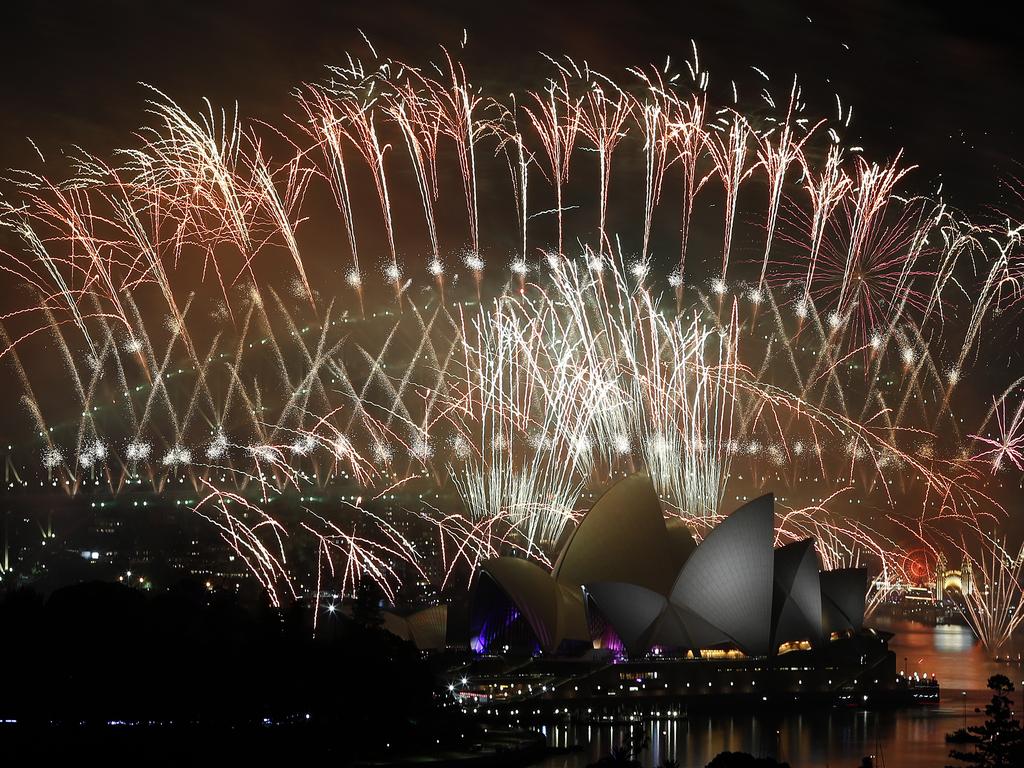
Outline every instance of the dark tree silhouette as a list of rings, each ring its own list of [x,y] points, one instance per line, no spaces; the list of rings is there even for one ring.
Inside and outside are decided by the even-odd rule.
[[[266,763],[273,755],[317,750],[324,756],[358,757],[362,754],[394,754],[447,744],[464,744],[475,738],[476,727],[448,702],[430,665],[413,646],[376,625],[372,596],[356,620],[338,613],[324,614],[314,637],[309,608],[296,604],[281,608],[244,604],[234,592],[212,591],[197,582],[183,582],[161,593],[151,593],[117,584],[92,582],[57,589],[46,599],[28,588],[0,594],[0,654],[5,661],[0,696],[0,718],[18,722],[4,727],[0,756],[10,757],[31,748],[35,764],[65,764],[82,752],[129,754],[143,745],[150,757],[135,764],[173,765],[191,762],[198,742],[221,742],[204,762],[239,763],[250,757]]]
[[[789,768],[789,764],[785,762],[780,763],[771,757],[755,757],[749,753],[737,752],[723,752],[718,755],[708,764],[706,768]]]
[[[988,719],[981,725],[968,727],[965,734],[957,732],[958,739],[973,746],[971,751],[951,750],[950,757],[972,768],[1011,768],[1024,765],[1024,737],[1019,720],[1013,718],[1011,696],[1014,691],[1013,683],[1004,675],[994,675],[988,679],[988,688],[994,692],[991,702],[984,709]]]
[[[367,579],[363,579],[359,584],[356,593],[356,598],[352,607],[352,618],[365,627],[370,628],[376,628],[382,626],[383,618],[380,607],[380,593],[378,588]]]

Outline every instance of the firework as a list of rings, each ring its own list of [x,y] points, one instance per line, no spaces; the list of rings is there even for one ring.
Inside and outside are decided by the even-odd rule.
[[[964,617],[989,654],[996,657],[1024,619],[1024,547],[1015,555],[1006,549],[1006,541],[984,538],[978,552],[970,556],[973,563],[973,572],[976,582],[963,596],[962,611]]]
[[[730,105],[716,103],[695,51],[684,72],[638,68],[622,83],[566,58],[549,60],[554,74],[537,89],[492,99],[452,59],[424,68],[382,58],[331,68],[326,82],[304,85],[279,125],[248,124],[234,111],[191,113],[153,90],[150,126],[111,163],[83,153],[70,177],[55,183],[43,174],[20,174],[0,210],[0,221],[23,246],[0,261],[30,299],[2,315],[0,358],[10,362],[36,437],[25,463],[45,470],[46,482],[75,495],[85,480],[116,495],[130,482],[162,492],[173,478],[203,497],[193,508],[215,526],[276,602],[297,592],[283,542],[302,533],[316,546],[318,591],[327,577],[346,590],[368,577],[394,597],[405,573],[423,574],[424,549],[379,515],[373,503],[407,493],[404,513],[433,532],[444,585],[489,555],[509,551],[547,562],[588,498],[624,472],[648,471],[668,513],[685,519],[700,535],[732,501],[775,489],[787,513],[778,531],[783,540],[815,535],[826,567],[871,563],[886,584],[901,577],[898,536],[941,539],[946,522],[998,521],[1003,512],[989,485],[995,472],[1021,471],[1020,408],[1007,410],[1012,385],[973,431],[956,416],[961,372],[990,349],[984,330],[1019,303],[1021,223],[1009,215],[998,226],[978,225],[934,199],[907,194],[908,164],[870,162],[840,141],[845,122],[806,119],[807,102],[795,79],[779,102],[761,85],[767,110],[745,110],[734,88]],[[269,512],[282,493],[343,487],[351,528],[310,510],[290,531]],[[23,349],[45,338],[54,345],[68,382],[62,403],[50,402],[39,385],[51,372],[25,365]],[[317,195],[334,201],[341,248],[325,257],[305,245]],[[452,509],[430,503],[444,491]]]

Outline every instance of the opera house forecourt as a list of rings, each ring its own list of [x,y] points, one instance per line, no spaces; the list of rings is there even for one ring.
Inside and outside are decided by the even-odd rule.
[[[938,699],[936,681],[908,681],[897,673],[895,656],[888,648],[889,634],[864,627],[867,574],[861,567],[821,572],[813,538],[774,547],[774,497],[769,493],[738,508],[697,544],[688,528],[678,520],[667,524],[654,488],[646,474],[635,474],[615,484],[587,512],[565,542],[551,572],[522,558],[500,557],[481,563],[466,618],[456,620],[457,611],[439,605],[405,618],[387,615],[385,626],[425,649],[462,645],[469,634],[469,660],[449,671],[449,692],[480,713],[540,716],[551,714],[622,712],[623,707],[644,705],[666,709],[716,703],[797,704],[819,702],[860,707]]]

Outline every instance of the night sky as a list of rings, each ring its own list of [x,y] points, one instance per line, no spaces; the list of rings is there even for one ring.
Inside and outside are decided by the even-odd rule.
[[[429,603],[469,586],[482,558],[507,554],[554,566],[559,606],[572,602],[556,562],[557,542],[618,476],[647,471],[652,501],[704,537],[717,517],[769,492],[778,543],[815,538],[823,569],[867,565],[871,576],[927,582],[940,551],[957,565],[977,550],[1006,565],[990,534],[1008,535],[1013,554],[1024,528],[1024,65],[1024,29],[996,3],[872,0],[846,2],[594,2],[163,0],[0,1],[0,362],[0,457],[5,463],[3,546],[20,558],[0,572],[57,582],[141,562],[125,583],[150,588],[158,562],[185,574],[211,574],[204,590],[238,589],[240,572],[277,606],[308,598],[312,617],[325,616],[361,582],[355,619],[377,592],[391,603]],[[172,648],[128,638],[111,662],[124,680],[95,665],[120,640],[121,624],[108,620],[113,644],[76,619],[93,644],[20,642],[0,609],[0,632],[46,659],[22,665],[27,690],[63,705],[57,684],[130,701],[140,680],[152,695],[165,677],[195,699],[229,714],[235,705],[175,679]],[[382,696],[379,711],[433,736],[428,720],[400,714],[405,668],[353,646],[359,674],[315,689],[344,708]],[[587,63],[587,77],[567,78],[556,127],[577,141],[561,165],[537,114],[558,67],[544,55]],[[680,76],[663,110],[634,70]],[[705,105],[685,73],[695,46],[710,81]],[[237,105],[238,125],[185,141],[190,119],[230,122]],[[373,76],[340,78],[317,89],[351,53]],[[63,646],[77,648],[85,683],[66,675]],[[224,540],[209,550],[178,513]],[[208,147],[227,135],[238,145],[210,163]],[[288,665],[286,690],[317,679]],[[144,674],[132,653],[155,659],[164,677]],[[469,120],[461,109],[477,92],[488,99]],[[647,502],[613,496],[626,514]],[[243,653],[227,669],[258,669]],[[329,668],[296,644],[295,657]],[[146,145],[146,159],[116,152]]]
[[[372,59],[361,29],[380,55],[421,64],[440,58],[442,44],[457,54],[473,81],[493,96],[537,86],[553,71],[540,53],[567,54],[621,80],[629,80],[625,68],[663,63],[668,55],[679,72],[696,41],[703,67],[711,72],[711,99],[729,104],[734,79],[745,108],[757,107],[764,82],[753,66],[768,73],[776,96],[784,94],[794,74],[799,76],[809,115],[836,118],[836,94],[855,115],[842,143],[863,148],[865,157],[882,162],[904,149],[903,164],[919,166],[903,184],[906,191],[930,196],[942,185],[942,197],[976,220],[991,220],[1003,197],[1002,181],[1019,174],[1020,125],[1024,116],[1024,57],[1020,57],[1021,30],[995,9],[947,3],[860,2],[824,10],[812,3],[676,3],[644,7],[630,3],[557,4],[540,2],[498,7],[483,3],[429,3],[121,2],[9,3],[0,7],[0,38],[7,61],[0,119],[0,168],[26,168],[58,178],[65,174],[60,155],[80,148],[107,158],[114,148],[137,145],[133,132],[154,120],[144,112],[151,93],[139,83],[154,85],[194,114],[204,110],[203,96],[217,109],[239,107],[241,119],[280,124],[282,114],[294,114],[293,89],[301,83],[323,80],[326,65],[343,63],[345,52]],[[306,227],[307,248],[336,248],[341,232]],[[23,301],[10,285],[0,297],[0,307],[9,310]],[[19,249],[6,233],[0,233],[0,247]],[[44,168],[29,138],[47,158]],[[23,417],[10,426],[17,433]]]
[[[914,182],[926,193],[944,181],[947,199],[968,210],[994,202],[999,179],[1015,170],[1024,110],[1024,63],[1021,28],[993,4],[857,2],[839,4],[754,2],[676,3],[570,3],[336,2],[111,2],[5,3],[0,11],[0,40],[6,61],[0,127],[0,168],[32,165],[37,159],[25,137],[31,137],[48,156],[74,143],[98,153],[128,143],[128,134],[143,122],[144,81],[158,87],[184,106],[198,108],[204,95],[221,107],[238,100],[243,116],[273,118],[288,106],[288,92],[298,83],[322,78],[324,65],[341,62],[346,51],[369,56],[358,31],[362,29],[382,55],[415,61],[435,56],[441,43],[457,50],[466,28],[469,44],[459,55],[473,79],[486,85],[536,78],[549,72],[538,52],[567,53],[615,76],[629,66],[663,62],[668,54],[681,66],[694,39],[712,75],[712,91],[725,95],[733,78],[751,102],[762,84],[751,66],[763,68],[777,84],[799,74],[811,109],[818,114],[835,115],[834,92],[855,109],[847,144],[861,143],[870,157],[884,158],[905,147],[907,162],[922,166]]]
[[[731,81],[736,81],[741,109],[760,109],[764,80],[755,67],[769,74],[775,97],[783,96],[797,74],[809,117],[836,119],[836,95],[854,118],[841,139],[845,147],[863,147],[864,158],[883,163],[904,150],[902,164],[919,166],[900,187],[901,194],[940,195],[974,221],[992,222],[1001,203],[1001,183],[1020,174],[1020,125],[1024,116],[1024,61],[1020,29],[995,10],[947,3],[847,3],[824,11],[812,3],[678,3],[647,7],[626,3],[559,4],[536,2],[498,7],[483,3],[278,3],[261,1],[233,3],[7,3],[0,10],[0,37],[7,60],[0,124],[0,168],[26,168],[62,178],[61,154],[85,150],[108,159],[115,148],[139,144],[132,133],[156,120],[146,113],[147,82],[196,115],[207,97],[215,109],[237,107],[244,124],[283,125],[282,115],[295,116],[294,88],[326,78],[326,65],[344,63],[347,51],[368,61],[373,57],[363,33],[381,56],[423,65],[439,59],[444,45],[464,64],[470,80],[494,97],[539,87],[554,70],[541,54],[567,55],[623,82],[630,79],[627,68],[663,64],[670,55],[674,72],[683,71],[694,41],[711,80],[708,96],[713,104],[731,104]],[[346,248],[336,212],[326,212],[331,225],[303,224],[303,247],[315,279],[342,286],[347,260],[335,257]],[[1001,355],[981,371],[972,371],[958,387],[966,414],[975,422],[1007,384],[1019,375],[1020,360]],[[53,361],[43,336],[18,349],[42,398],[62,400],[65,393],[38,373]],[[18,442],[29,420],[23,408],[0,413],[0,438]],[[494,236],[483,220],[489,258],[505,259],[515,229]],[[26,293],[9,283],[0,289],[0,310],[22,306]],[[367,187],[356,202],[358,217],[378,219],[374,195]],[[1004,318],[992,326],[1016,344],[1018,322]],[[757,259],[759,243],[739,243],[738,258]],[[399,248],[401,259],[425,261],[421,238],[417,250]],[[407,199],[394,204],[418,206],[410,176],[404,182]],[[445,206],[438,219],[463,216],[459,205]],[[946,360],[959,353],[939,340],[936,346]],[[9,233],[0,233],[0,248],[15,249]],[[192,283],[215,294],[213,279]],[[675,233],[658,255],[675,251]],[[178,274],[174,283],[184,297],[186,281]],[[481,186],[507,183],[484,175]],[[388,173],[409,173],[403,165],[392,165]],[[398,218],[419,223],[419,212]],[[720,235],[716,213],[711,237]],[[32,141],[47,159],[43,166]]]

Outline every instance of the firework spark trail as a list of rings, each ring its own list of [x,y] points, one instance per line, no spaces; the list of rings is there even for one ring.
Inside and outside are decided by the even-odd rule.
[[[426,80],[433,93],[434,118],[442,134],[450,138],[455,146],[461,174],[470,231],[470,252],[475,255],[480,253],[478,201],[476,170],[476,145],[479,139],[493,130],[485,123],[481,125],[473,115],[484,100],[474,93],[461,64],[455,62],[445,50],[445,57],[449,68],[450,85],[444,87],[434,81]]]
[[[698,393],[713,367],[700,368],[708,333],[660,317],[646,292],[628,294],[625,270],[609,262],[596,274],[591,263],[569,270],[569,260],[554,259],[557,291],[529,297],[505,297],[497,313],[487,309],[477,321],[477,331],[504,327],[506,347],[530,354],[508,368],[513,381],[505,385],[501,376],[485,367],[509,356],[483,346],[475,353],[479,386],[499,387],[491,402],[469,390],[464,410],[488,419],[493,413],[505,431],[480,436],[479,445],[494,447],[538,445],[531,474],[513,504],[524,512],[514,524],[527,526],[523,533],[529,541],[550,542],[572,514],[574,500],[566,496],[552,505],[536,505],[537,498],[551,498],[553,475],[544,473],[544,461],[572,469],[562,477],[581,486],[593,472],[593,446],[604,446],[609,466],[619,455],[615,440],[624,435],[649,457],[673,422],[689,418],[698,431],[683,436],[681,443],[698,448],[688,456],[680,449],[676,458],[700,457],[706,444],[722,450],[730,442],[725,435],[701,437],[700,425],[716,421],[692,407],[696,404],[722,415],[728,410]],[[663,472],[686,476],[672,485],[688,510],[717,509],[722,487],[702,488],[690,478],[716,478],[715,465],[708,461],[695,470],[684,460],[668,463]],[[779,393],[773,406],[791,414],[814,414],[824,429],[846,428],[843,416],[825,413],[807,403],[796,404],[788,394]],[[736,364],[718,361],[726,382],[733,376],[729,403],[737,399],[736,390],[752,393],[760,384],[739,376]],[[292,477],[284,466],[281,448],[256,445],[257,456],[282,469],[284,477]],[[698,367],[697,389],[691,398],[680,372],[687,370],[688,360]],[[529,416],[533,401],[552,406],[540,421]],[[502,387],[510,386],[525,405],[511,407]],[[490,519],[507,515],[500,502],[481,516]],[[448,397],[464,397],[453,370],[449,382],[456,385]],[[387,380],[391,400],[400,401],[399,389]],[[656,377],[665,359],[670,364],[663,381]],[[550,530],[538,533],[546,518],[554,523]],[[549,349],[561,346],[561,356],[552,358]],[[734,308],[731,334],[739,332]],[[168,364],[153,361],[154,370],[163,371]],[[768,400],[760,393],[751,402],[764,404]],[[366,404],[369,392],[353,398]],[[485,465],[501,466],[500,456]],[[383,376],[382,363],[371,365]],[[344,439],[342,433],[335,433],[332,442]],[[734,340],[721,348],[736,349]],[[719,397],[730,389],[719,385]],[[415,423],[406,409],[405,422]],[[254,395],[239,395],[251,403]],[[425,336],[429,325],[420,322]],[[241,367],[237,357],[232,370]],[[282,416],[293,406],[284,405]]]
[[[894,541],[861,522],[839,518],[828,510],[828,505],[853,489],[850,485],[836,491],[820,504],[799,509],[788,509],[783,505],[779,505],[783,511],[776,523],[776,546],[807,538],[813,538],[823,570],[860,567],[867,561],[880,566],[880,574],[870,583],[864,612],[870,616],[900,583],[907,583],[906,574],[899,569],[901,549]]]
[[[965,361],[970,353],[975,350],[985,320],[989,318],[994,307],[998,306],[1004,291],[1009,289],[1016,295],[1019,284],[1014,272],[1012,255],[1024,242],[1024,224],[1017,226],[1007,226],[1003,232],[988,234],[987,239],[996,250],[997,255],[991,262],[991,266],[974,305],[969,326],[965,334],[964,346],[956,365],[956,370],[962,370]],[[972,244],[979,245],[978,239],[971,239]]]
[[[605,95],[605,88],[595,81],[587,91],[583,106],[579,129],[580,133],[590,141],[598,156],[599,164],[598,219],[598,247],[601,252],[611,251],[611,246],[606,235],[606,222],[613,153],[623,137],[623,126],[632,113],[632,106],[625,93],[611,82],[611,87],[618,90],[613,99]]]
[[[318,549],[326,558],[330,572],[333,576],[337,570],[334,557],[339,556],[343,558],[339,588],[342,593],[351,593],[364,577],[373,581],[390,601],[394,602],[395,593],[401,582],[398,567],[399,563],[407,563],[423,578],[424,573],[417,563],[415,546],[390,524],[367,510],[349,504],[357,514],[352,533],[346,532],[336,523],[308,510],[304,510],[319,523],[325,532],[318,531],[303,520],[299,525],[318,540]],[[358,535],[355,529],[360,527],[366,528],[373,527],[384,536],[385,542]],[[318,570],[318,581],[322,578],[322,561]]]
[[[974,583],[963,596],[961,611],[965,619],[991,656],[996,656],[1024,620],[1024,548],[1014,556],[1007,550],[1006,541],[985,537],[979,543],[979,550],[975,553],[964,546],[964,552],[972,564]]]
[[[646,85],[647,94],[635,103],[634,112],[640,116],[637,120],[643,131],[645,160],[645,200],[643,237],[640,256],[643,261],[648,258],[653,216],[660,200],[665,175],[669,162],[668,150],[672,135],[669,130],[678,99],[667,92],[660,74],[656,69],[651,77],[638,69],[632,73]]]
[[[434,260],[440,262],[441,254],[438,239],[434,206],[438,196],[437,175],[437,149],[440,127],[437,121],[430,119],[425,105],[430,103],[421,97],[410,84],[406,84],[386,108],[388,113],[401,129],[414,169],[431,246],[431,254]]]
[[[293,222],[297,205],[310,178],[310,173],[299,165],[300,156],[292,159],[286,166],[288,183],[286,195],[281,195],[261,150],[259,142],[255,141],[250,162],[252,175],[262,196],[263,205],[268,210],[277,230],[283,238],[291,255],[301,282],[312,304],[313,292],[304,268],[300,253]]]
[[[842,168],[842,146],[834,145],[829,148],[824,166],[817,175],[802,156],[801,159],[804,165],[805,188],[811,201],[812,214],[808,236],[809,248],[804,296],[802,301],[809,302],[818,255],[824,238],[827,224],[834,210],[843,201],[852,181]]]
[[[309,126],[306,130],[317,142],[321,147],[327,169],[321,172],[327,180],[339,211],[341,212],[353,266],[349,273],[349,284],[357,289],[362,312],[362,293],[359,289],[362,281],[351,196],[340,133],[335,127],[334,118],[330,115],[329,104],[321,93],[314,90],[312,100],[299,99],[300,107],[304,110]]]
[[[994,475],[1002,468],[1004,461],[1009,461],[1018,470],[1024,470],[1024,399],[1020,402],[1012,415],[1008,417],[1006,407],[1006,395],[994,402],[989,415],[982,424],[983,429],[994,414],[997,421],[998,439],[971,434],[969,437],[981,443],[986,448],[972,457],[973,461],[987,461],[991,463],[991,470]]]
[[[706,146],[713,160],[716,171],[723,185],[725,193],[725,209],[721,275],[724,277],[727,272],[732,246],[740,185],[752,171],[747,165],[748,145],[753,130],[745,117],[737,111],[730,111],[731,119],[721,116],[711,124],[714,130],[708,134]]]
[[[769,195],[765,249],[758,284],[759,288],[763,287],[776,228],[778,213],[781,202],[788,170],[795,163],[801,163],[803,158],[803,147],[823,121],[805,132],[803,138],[797,142],[794,138],[793,124],[794,112],[799,100],[799,91],[795,76],[788,107],[780,129],[775,128],[766,135],[756,137],[760,147],[757,151],[757,157],[769,180]],[[777,142],[773,144],[771,138],[772,132],[777,133]]]
[[[526,366],[509,365],[509,375],[519,374],[519,384],[510,381],[509,388],[513,393],[528,392],[543,406],[565,402],[563,408],[550,408],[541,435],[555,441],[550,448],[568,455],[586,478],[593,470],[592,452],[599,452],[609,469],[631,457],[633,445],[644,455],[658,489],[697,516],[716,509],[727,474],[721,447],[727,443],[731,412],[730,373],[735,379],[735,338],[720,343],[718,365],[706,365],[702,359],[712,334],[697,323],[664,320],[645,292],[631,296],[622,271],[612,262],[595,274],[593,258],[584,270],[552,254],[556,292],[539,296],[536,303],[525,305],[513,298],[505,299],[535,330],[523,336],[524,319],[515,318],[511,327],[518,344],[511,351],[540,346],[529,354]],[[502,344],[491,350],[477,350],[474,356],[485,363],[501,358]],[[508,421],[521,421],[529,403],[509,408]],[[496,378],[487,372],[478,378],[485,382]],[[552,410],[559,414],[559,421],[550,422]],[[502,407],[501,401],[487,407]]]
[[[581,400],[583,379],[570,375],[545,376],[548,362],[563,374],[569,358],[547,360],[543,324],[524,325],[518,315],[520,309],[513,300],[488,321],[480,317],[474,330],[481,337],[474,348],[467,338],[465,355],[474,365],[467,373],[471,383],[469,411],[478,416],[478,427],[466,423],[461,431],[479,437],[480,454],[470,456],[463,471],[452,476],[469,510],[476,517],[508,516],[513,522],[528,521],[527,538],[534,543],[555,541],[571,511],[582,484],[576,466],[588,458],[586,450],[570,444],[585,438],[574,415]],[[532,413],[532,397],[538,395],[543,413]]]
[[[703,154],[707,139],[704,123],[706,112],[706,100],[695,95],[685,106],[680,107],[677,119],[669,124],[669,140],[675,155],[674,162],[679,162],[683,186],[683,200],[680,213],[680,254],[678,270],[680,281],[685,275],[686,258],[696,197],[711,176],[710,171],[703,176],[698,176],[698,163]]]
[[[382,145],[377,130],[376,116],[377,97],[371,93],[375,82],[371,81],[365,98],[351,98],[355,86],[347,86],[330,90],[314,87],[314,101],[306,106],[306,111],[316,116],[328,137],[333,151],[333,157],[342,173],[344,168],[340,144],[341,137],[348,140],[362,157],[371,172],[383,217],[392,266],[398,264],[391,204],[384,159],[388,145]],[[345,79],[348,73],[336,68],[331,72]],[[396,287],[396,295],[400,295],[399,280],[397,275],[394,280]],[[348,200],[347,182],[343,190],[343,199]],[[346,219],[351,221],[351,210],[346,207]],[[358,275],[358,263],[353,250],[353,255]]]
[[[143,151],[147,158],[145,167],[153,173],[148,182],[169,198],[169,209],[164,217],[168,219],[175,214],[179,217],[174,239],[176,255],[181,253],[192,232],[204,235],[194,239],[205,246],[204,273],[208,265],[212,265],[227,303],[227,285],[214,251],[218,243],[225,240],[232,243],[245,260],[246,267],[250,267],[253,250],[247,218],[249,194],[238,171],[242,160],[241,132],[237,108],[230,122],[226,112],[221,111],[219,125],[212,104],[207,101],[207,113],[198,122],[158,89],[152,89],[160,99],[149,101],[150,111],[162,121],[166,133],[162,134],[152,128]],[[203,217],[211,217],[217,223],[209,228]]]
[[[75,324],[81,332],[89,348],[91,354],[95,355],[96,350],[95,345],[86,325],[85,320],[78,306],[78,302],[61,271],[34,230],[26,223],[13,225],[37,260],[43,264],[55,287],[54,295],[60,295],[73,318]],[[41,295],[46,295],[50,292],[44,287],[44,277],[35,272],[29,263],[14,255],[15,268],[3,264],[4,271],[15,275],[27,283],[36,287]],[[50,303],[45,299],[39,303],[45,307]],[[14,209],[8,209],[8,218]]]
[[[513,94],[513,101],[511,107],[505,109],[504,119],[496,121],[501,139],[499,146],[501,151],[505,154],[508,165],[519,224],[521,241],[519,258],[512,261],[512,271],[519,275],[521,286],[527,267],[529,209],[528,204],[529,178],[529,166],[534,160],[533,154],[527,151],[524,138],[518,127],[519,116]],[[509,150],[510,145],[515,147],[514,153]]]
[[[296,594],[289,575],[284,551],[283,538],[287,533],[281,524],[241,496],[224,491],[204,483],[210,491],[192,510],[217,528],[222,538],[244,562],[266,591],[272,604],[278,607],[281,603],[282,590],[287,590],[294,598]],[[227,502],[234,503],[256,516],[258,522],[252,525],[246,524],[228,510]],[[271,541],[268,546],[260,536],[264,529],[269,530]]]
[[[859,288],[856,284],[862,271],[863,255],[871,252],[866,246],[879,219],[883,216],[891,195],[897,184],[912,168],[898,168],[900,158],[899,154],[889,165],[882,167],[876,164],[869,164],[862,159],[858,158],[850,232],[843,277],[836,302],[837,311],[841,316],[845,313],[849,291]]]
[[[555,190],[558,234],[557,239],[557,252],[562,254],[564,238],[563,231],[563,189],[569,178],[570,164],[582,120],[581,107],[583,96],[572,100],[569,94],[568,80],[564,72],[561,81],[551,80],[546,91],[546,97],[535,93],[530,94],[535,107],[522,106],[539,139],[544,153],[548,161],[549,179]]]
[[[630,69],[634,82],[622,85],[567,58],[549,61],[557,71],[545,88],[501,101],[487,97],[447,53],[435,77],[391,59],[330,68],[330,82],[304,86],[285,131],[207,106],[196,118],[159,92],[148,108],[159,126],[141,131],[142,147],[119,150],[120,168],[83,154],[66,184],[28,173],[17,177],[17,202],[4,202],[0,220],[23,239],[24,252],[2,255],[1,267],[39,298],[4,315],[3,352],[15,365],[51,484],[66,478],[69,493],[100,472],[114,491],[142,471],[159,490],[172,475],[210,490],[202,508],[278,601],[287,564],[258,543],[266,528],[247,528],[223,508],[229,497],[251,486],[263,499],[305,484],[348,475],[370,499],[414,482],[456,489],[467,515],[422,513],[437,527],[448,582],[457,568],[509,549],[546,562],[562,528],[578,516],[582,493],[617,473],[646,468],[667,505],[698,528],[717,517],[737,466],[761,484],[784,472],[793,486],[810,465],[844,492],[877,493],[893,511],[892,481],[924,491],[920,512],[885,514],[916,537],[937,521],[1000,514],[979,467],[1024,469],[1019,437],[1021,409],[1008,416],[1005,393],[964,448],[952,410],[953,390],[969,354],[981,355],[990,318],[1021,301],[1020,222],[980,227],[936,201],[900,195],[909,166],[848,158],[835,129],[808,119],[796,80],[781,113],[765,89],[770,115],[750,116],[739,107],[716,108],[694,49],[688,91],[669,69]],[[376,288],[364,279],[379,270],[394,290],[394,304],[378,311],[384,338],[362,331],[313,277],[320,265],[302,249],[307,193],[322,184],[338,208],[352,260],[345,278],[360,302]],[[358,578],[374,578],[391,595],[400,579],[394,558],[418,565],[422,554],[360,508],[372,535],[306,523],[324,573],[350,588]],[[834,564],[869,558],[893,574],[895,548],[881,531],[837,514],[835,485],[820,500],[787,516],[788,534],[814,533]],[[39,334],[52,335],[71,380],[76,413],[73,446],[51,435],[54,417],[36,396],[35,373],[14,350]],[[491,220],[491,158],[508,166],[515,247],[509,285],[484,299],[485,249],[508,238],[480,227]],[[695,205],[709,184],[723,204],[720,275],[684,305],[687,251],[697,218],[722,216]],[[476,310],[446,299],[446,267],[440,225],[447,182],[461,186],[469,246],[455,250],[476,285]],[[406,199],[418,199],[433,294],[413,300],[414,261],[403,275],[396,241]],[[666,313],[654,254],[664,248],[654,224],[679,193],[679,264],[666,280],[676,308]],[[766,178],[769,191],[750,216],[764,232],[764,249],[753,271],[732,255],[746,215],[747,185]],[[609,229],[621,219],[611,201],[643,197],[638,237]],[[223,299],[210,311],[224,325],[209,334],[201,286],[210,272]],[[595,209],[576,232],[565,213],[590,194]],[[364,276],[371,237],[383,225],[382,253]],[[360,219],[359,197],[367,195],[379,207],[377,223]],[[552,242],[531,219],[552,213],[558,221]],[[268,277],[284,269],[294,289],[285,292]],[[966,261],[981,274],[973,287],[961,277]],[[200,333],[211,339],[205,358],[194,347]],[[213,477],[231,477],[233,492],[212,486]],[[184,271],[197,256],[202,265],[198,281]],[[555,210],[531,210],[550,193]],[[811,145],[826,132],[831,139],[823,153]],[[933,455],[942,439],[952,443],[948,455]],[[994,418],[999,436],[982,436]]]

